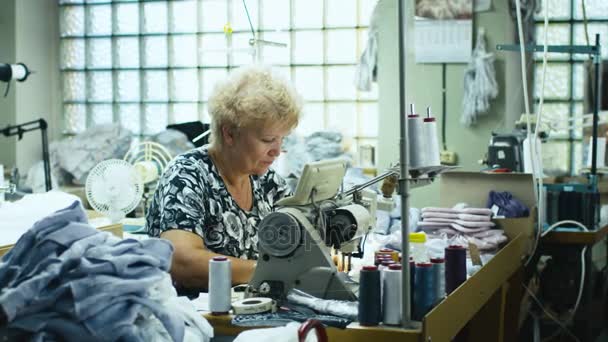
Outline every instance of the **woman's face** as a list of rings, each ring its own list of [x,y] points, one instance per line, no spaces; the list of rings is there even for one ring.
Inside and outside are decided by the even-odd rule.
[[[268,124],[251,127],[247,127],[243,128],[234,136],[233,147],[234,154],[238,159],[237,163],[244,173],[260,175],[264,174],[280,154],[283,138],[289,134],[290,130],[283,124]]]

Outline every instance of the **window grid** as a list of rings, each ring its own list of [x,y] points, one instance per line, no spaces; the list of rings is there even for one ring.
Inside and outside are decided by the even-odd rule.
[[[206,100],[214,81],[231,69],[243,64],[246,59],[238,50],[249,47],[241,44],[251,35],[247,25],[235,23],[244,13],[241,0],[196,0],[192,1],[142,0],[87,1],[83,0],[59,0],[62,25],[60,35],[63,60],[60,68],[64,81],[65,134],[79,133],[93,124],[109,120],[122,123],[137,135],[153,135],[166,124],[195,119],[207,122]],[[356,62],[364,46],[368,21],[375,0],[361,0],[345,2],[354,18],[335,17],[336,4],[328,4],[329,0],[318,0],[311,6],[320,5],[321,13],[308,12],[309,18],[300,16],[296,21],[295,7],[310,5],[302,0],[289,0],[288,13],[276,13],[288,16],[289,20],[268,15],[265,5],[271,6],[270,0],[247,0],[256,34],[262,39],[275,40],[283,35],[288,41],[288,51],[279,51],[275,48],[264,46],[259,49],[265,62],[277,67],[293,80],[300,92],[318,91],[319,95],[311,94],[305,100],[304,121],[310,111],[310,117],[300,133],[306,135],[316,130],[337,129],[353,140],[352,153],[362,143],[376,145],[377,123],[371,130],[365,120],[377,120],[377,89],[370,93],[361,93],[355,90],[353,81]],[[221,28],[206,26],[203,18],[210,3],[216,8],[225,9],[228,21],[238,26],[231,35],[225,36]],[[312,50],[300,34],[310,34],[321,37],[322,59],[297,62],[315,56],[307,53]],[[194,6],[196,23],[176,22],[178,6]],[[136,33],[134,26],[122,32],[120,26],[125,26],[125,12],[136,10],[129,5],[137,6],[138,20]],[[196,57],[177,59],[186,47],[182,44],[195,41]],[[215,39],[211,45],[221,50],[224,45],[229,52],[210,51],[204,40]],[[196,75],[181,87],[183,80],[177,78],[186,75],[190,71]],[[77,88],[79,78],[84,77],[85,89]],[[282,26],[279,31],[269,26],[268,21]],[[319,80],[306,74],[320,71]],[[111,19],[110,27],[101,20],[104,16]],[[340,55],[345,45],[350,55]],[[107,56],[101,56],[99,52],[110,49]],[[322,14],[322,22],[312,18]],[[152,43],[159,47],[150,52]],[[155,26],[154,18],[163,25]],[[146,16],[155,11],[153,19]],[[299,80],[303,85],[303,90],[297,85]],[[190,115],[193,111],[197,114],[193,119]],[[68,22],[68,16],[77,22]],[[151,83],[155,78],[161,83]],[[349,118],[347,125],[342,118]],[[303,58],[301,47],[305,47]],[[160,50],[166,46],[166,53]],[[214,52],[216,59],[210,57]]]
[[[570,174],[577,173],[582,164],[583,129],[581,128],[551,134],[548,141],[543,147],[544,164],[554,171],[566,163],[568,168],[561,170]],[[550,66],[567,66],[568,71],[565,78],[556,77],[567,84],[566,97],[547,97],[547,83],[545,87],[545,95],[544,104],[549,105],[553,104],[567,106],[567,117],[570,118],[583,112],[583,99],[576,92],[582,93],[582,89],[577,88],[584,86],[577,81],[577,74],[574,70],[584,71],[583,64],[588,57],[580,54],[550,54],[548,60],[547,80],[551,74],[555,76],[555,69],[548,70]],[[567,0],[552,0],[552,6],[557,2],[564,2],[568,7],[568,12],[549,19],[549,33],[555,28],[567,26],[567,42],[552,43],[549,35],[549,44],[586,44],[586,42],[577,42],[575,28],[584,24],[580,10],[581,1]],[[537,44],[542,44],[544,37],[544,9],[536,16],[536,38]],[[602,18],[587,18],[588,25],[608,23],[608,13]],[[536,70],[540,71],[542,67],[542,53],[536,53],[534,57]],[[534,98],[538,100],[541,80],[535,77]],[[594,44],[595,35],[589,31],[590,44]],[[587,15],[594,12],[587,4]],[[542,5],[546,6],[548,0],[544,0]],[[563,39],[562,35],[553,39]],[[602,42],[607,38],[602,36]],[[540,77],[540,72],[534,74]]]

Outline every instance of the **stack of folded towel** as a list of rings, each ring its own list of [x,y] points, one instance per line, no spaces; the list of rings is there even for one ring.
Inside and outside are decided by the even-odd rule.
[[[438,235],[445,234],[449,237],[460,235],[464,236],[470,243],[474,243],[479,249],[484,250],[494,249],[507,240],[502,229],[495,229],[495,223],[491,221],[492,211],[486,208],[463,208],[459,209],[451,208],[427,207],[422,209],[421,214],[422,221],[417,222],[418,230],[421,230],[431,235]]]

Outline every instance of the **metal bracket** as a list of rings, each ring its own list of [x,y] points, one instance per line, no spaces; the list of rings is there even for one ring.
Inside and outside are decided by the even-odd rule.
[[[547,52],[566,53],[584,54],[595,55],[601,55],[601,45],[594,45],[590,46],[586,45],[547,45]],[[496,50],[509,51],[520,51],[520,45],[514,44],[500,44],[496,45]],[[524,47],[525,51],[530,52],[544,52],[544,45],[525,44]]]

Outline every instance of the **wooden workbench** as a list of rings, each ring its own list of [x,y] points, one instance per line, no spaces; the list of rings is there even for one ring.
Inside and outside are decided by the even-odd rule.
[[[362,327],[353,322],[345,329],[327,328],[329,341],[349,341],[356,342],[385,341],[434,341],[449,341],[467,325],[471,328],[465,339],[471,341],[516,341],[518,305],[521,294],[521,259],[524,254],[527,238],[525,233],[518,234],[485,265],[457,289],[425,316],[420,329],[403,329],[392,327]],[[214,326],[216,336],[234,336],[252,327],[241,327],[231,325],[231,315],[217,316],[206,314],[205,318]],[[512,307],[516,304],[517,308]]]

